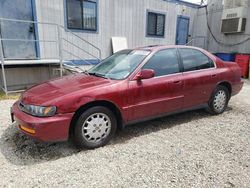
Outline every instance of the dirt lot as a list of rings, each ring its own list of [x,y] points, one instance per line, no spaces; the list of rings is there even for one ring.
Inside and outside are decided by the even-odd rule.
[[[202,110],[185,113],[127,127],[124,131],[119,132],[108,146],[94,150],[79,151],[67,143],[45,144],[35,142],[18,132],[14,124],[11,124],[9,116],[9,108],[14,101],[10,100],[0,101],[0,187],[59,187],[71,186],[105,187],[250,187],[250,82],[246,81],[243,91],[238,96],[233,97],[226,112],[222,115],[216,116],[211,116]]]

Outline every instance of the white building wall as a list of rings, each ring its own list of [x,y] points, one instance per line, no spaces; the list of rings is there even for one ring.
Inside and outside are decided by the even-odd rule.
[[[194,19],[197,13],[197,9],[160,0],[98,0],[98,33],[93,33],[82,31],[78,31],[72,30],[78,35],[101,49],[103,59],[111,54],[111,37],[119,36],[127,38],[129,48],[157,44],[161,44],[166,45],[171,44],[175,44],[176,29],[177,15],[182,15],[190,17],[190,34],[193,34],[193,29]],[[36,6],[37,18],[39,22],[47,22],[59,24],[66,27],[66,4],[64,0],[36,0]],[[160,38],[146,37],[146,14],[147,10],[150,10],[167,14],[166,15],[165,32],[165,38]],[[46,43],[40,46],[41,57],[52,58],[58,55],[58,49],[57,44],[50,44]],[[53,26],[47,26],[39,25],[39,39],[43,39],[47,40],[56,38],[56,28]],[[79,46],[96,55],[98,55],[97,51],[66,32],[62,35],[72,41]],[[91,58],[87,54],[80,51],[70,45],[64,43],[64,47],[75,53],[82,58]]]

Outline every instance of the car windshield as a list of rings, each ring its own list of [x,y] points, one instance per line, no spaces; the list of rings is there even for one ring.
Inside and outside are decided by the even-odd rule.
[[[101,77],[118,80],[127,78],[143,60],[145,57],[149,55],[150,51],[142,50],[124,50],[114,54],[101,62],[101,63],[95,66],[88,71],[89,74]]]

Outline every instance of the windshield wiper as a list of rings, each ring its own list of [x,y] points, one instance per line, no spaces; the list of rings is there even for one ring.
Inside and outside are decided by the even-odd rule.
[[[87,74],[85,75],[90,75],[88,71],[86,70],[85,70],[81,73]]]
[[[90,72],[87,74],[92,75],[98,77],[99,77],[103,78],[108,79],[105,75],[98,73],[94,72]]]

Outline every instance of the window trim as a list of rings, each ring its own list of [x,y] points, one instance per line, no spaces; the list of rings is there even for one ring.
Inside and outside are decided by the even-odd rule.
[[[212,69],[216,69],[217,67],[217,66],[214,60],[207,55],[203,52],[200,50],[194,48],[190,48],[180,47],[181,48],[177,48],[178,55],[181,63],[182,73],[188,73],[197,72],[204,71]],[[210,59],[214,66],[214,67],[207,68],[203,69],[196,70],[186,71],[184,69],[183,58],[181,56],[180,49],[188,49],[195,50],[201,53],[207,57],[209,59]]]
[[[82,28],[77,28],[69,27],[68,18],[68,6],[67,1],[69,0],[64,0],[64,5],[65,9],[64,13],[65,21],[66,28],[72,31],[77,32],[95,33],[98,33],[99,29],[99,0],[80,0],[81,2],[81,14]],[[97,28],[93,29],[88,29],[84,28],[83,19],[83,3],[84,1],[87,2],[95,3],[96,13],[96,20],[95,27]]]
[[[147,10],[146,15],[146,37],[157,38],[165,38],[165,35],[166,31],[165,33],[166,27],[166,14],[165,12],[161,12],[152,10]],[[164,16],[164,20],[163,31],[163,35],[159,35],[155,34],[156,35],[148,34],[148,24],[149,16],[150,12],[152,14],[160,15]],[[156,26],[157,24],[157,19],[156,21]],[[157,30],[157,27],[156,28]]]
[[[178,63],[179,72],[175,73],[166,74],[166,75],[155,76],[152,78],[159,78],[173,75],[182,74],[183,72],[182,67],[180,61],[180,59],[178,53],[178,49],[176,48],[165,48],[167,49],[163,49],[159,50],[152,54],[152,56],[141,66],[140,70],[143,70],[143,68],[148,62],[151,58],[153,58],[154,55],[159,52],[167,50],[176,50],[176,55]]]
[[[194,70],[195,71],[184,72],[183,67],[182,59],[179,52],[179,49],[183,49],[181,48],[187,49],[184,47],[174,47],[172,48],[166,48],[158,50],[154,52],[151,52],[134,71],[127,79],[129,80],[127,81],[137,81],[134,79],[139,72],[140,71],[141,71],[143,66],[147,63],[152,56],[159,51],[169,49],[176,49],[177,51],[177,56],[179,61],[178,61],[180,69],[180,71],[179,73],[175,73],[161,76],[151,78],[150,80],[152,79],[156,79],[164,77],[174,76],[178,75],[182,75],[186,73],[189,73],[198,72],[210,70],[217,69],[217,65],[216,62],[202,51],[198,49],[192,48],[189,49],[194,49],[199,51],[209,58],[214,63],[214,67],[206,69]]]

